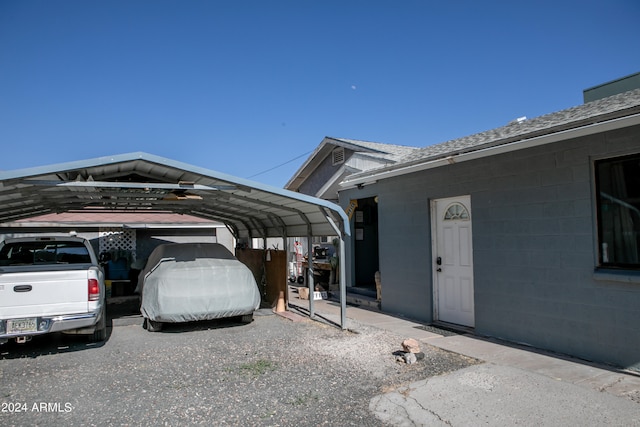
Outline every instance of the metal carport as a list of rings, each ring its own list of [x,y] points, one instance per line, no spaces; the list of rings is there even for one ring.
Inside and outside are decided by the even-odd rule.
[[[340,241],[340,259],[345,260],[345,237],[350,235],[349,220],[340,206],[324,200],[145,153],[132,153],[17,170],[0,172],[0,224],[45,214],[75,211],[90,212],[102,212],[109,210],[134,212],[139,211],[168,211],[200,217],[224,223],[238,241],[250,242],[252,238],[283,237],[286,244],[287,237],[309,236],[338,236]],[[346,328],[346,270],[341,267],[339,280],[341,308],[341,328]],[[309,263],[309,288],[313,296],[313,266]],[[310,317],[314,318],[313,298],[309,298]],[[310,237],[308,252],[312,253]]]

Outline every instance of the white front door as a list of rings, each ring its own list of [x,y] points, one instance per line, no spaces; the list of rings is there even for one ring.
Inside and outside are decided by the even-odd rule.
[[[462,196],[453,198],[440,199],[432,201],[432,223],[434,240],[433,244],[434,262],[434,282],[435,318],[440,321],[472,327],[475,325],[474,310],[474,297],[472,243],[472,226],[470,204],[470,196]]]

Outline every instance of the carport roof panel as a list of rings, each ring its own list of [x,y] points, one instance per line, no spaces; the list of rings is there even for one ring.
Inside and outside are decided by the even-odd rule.
[[[345,235],[349,235],[349,224],[347,216],[339,206],[321,199],[145,153],[139,152],[11,171],[0,172],[0,222],[8,222],[49,213],[81,211],[119,210],[133,212],[142,210],[167,211],[192,215],[225,223],[241,237],[274,237],[278,236],[335,235],[335,231],[327,218],[331,218],[342,230]]]

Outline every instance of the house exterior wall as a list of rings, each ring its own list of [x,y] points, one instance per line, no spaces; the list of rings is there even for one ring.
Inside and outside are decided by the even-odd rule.
[[[590,88],[583,90],[583,98],[585,103],[635,89],[640,88],[640,73],[636,73],[610,82],[609,82]]]
[[[332,165],[332,156],[330,152],[329,154],[313,172],[300,186],[298,192],[309,195],[315,195],[339,169],[344,164]],[[345,163],[354,153],[354,151],[345,148],[344,155]]]
[[[171,243],[218,243],[216,234],[219,228],[211,229],[187,228],[185,229],[140,229],[136,230],[137,239],[136,252],[137,258],[141,260],[146,260],[154,249],[160,244]],[[230,247],[229,250],[233,251],[234,247]]]
[[[360,171],[364,171],[369,170],[390,164],[392,162],[388,160],[373,157],[369,156],[365,153],[362,154],[354,155],[350,157],[346,163],[350,167],[356,170]]]
[[[300,186],[298,190],[301,194],[316,195],[325,185],[345,164],[357,170],[367,170],[384,165],[390,161],[377,159],[363,155],[356,154],[355,151],[345,148],[344,151],[344,162],[339,164],[333,165],[333,158],[331,152]]]
[[[471,198],[476,333],[504,339],[604,363],[640,370],[640,280],[635,283],[609,280],[597,272],[597,240],[593,164],[594,160],[640,152],[640,126],[628,128],[419,172],[385,180],[362,189],[351,189],[340,192],[342,206],[364,193],[378,195],[380,262],[382,281],[382,310],[427,322],[433,321],[433,296],[430,200],[469,194]],[[627,277],[640,279],[640,271]]]

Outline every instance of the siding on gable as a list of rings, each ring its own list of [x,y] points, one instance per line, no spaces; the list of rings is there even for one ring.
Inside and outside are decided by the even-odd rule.
[[[432,270],[430,200],[470,194],[473,231],[476,332],[592,360],[640,370],[640,318],[637,314],[640,306],[640,285],[595,280],[597,242],[594,203],[592,162],[596,159],[640,152],[640,125],[628,128],[419,172],[384,180],[360,190],[351,189],[341,192],[340,198],[343,205],[365,193],[378,196],[380,260],[382,279],[382,310],[427,322],[433,321]]]
[[[304,194],[315,195],[326,183],[344,164],[333,165],[331,153],[329,154],[307,179],[300,185],[299,192]],[[346,162],[353,154],[353,151],[345,149],[344,156]]]
[[[316,195],[320,190],[334,175],[338,170],[346,165],[357,170],[369,170],[391,163],[390,161],[385,159],[372,157],[365,154],[354,156],[355,151],[345,148],[344,151],[344,162],[334,165],[332,156],[330,153],[305,181],[300,185],[299,192],[305,194],[312,195]]]

